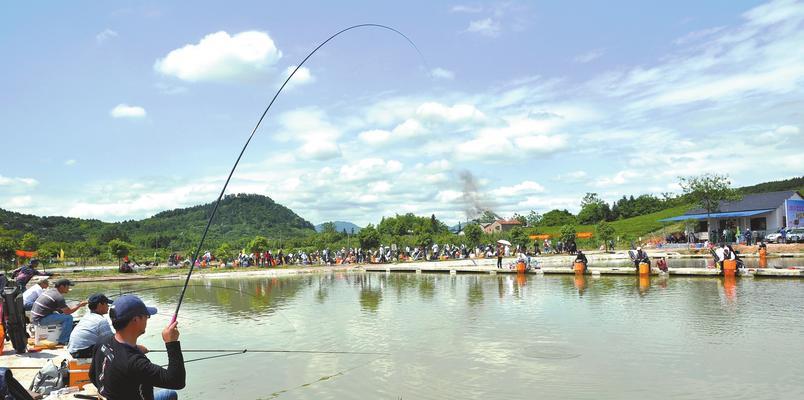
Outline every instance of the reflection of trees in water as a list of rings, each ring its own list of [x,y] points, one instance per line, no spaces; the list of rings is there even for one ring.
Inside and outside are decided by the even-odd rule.
[[[436,277],[431,275],[420,275],[418,283],[418,288],[419,294],[422,299],[431,300],[434,298],[435,293],[436,281]]]
[[[484,294],[482,285],[481,276],[473,276],[468,279],[468,284],[467,301],[470,306],[478,306],[483,305],[484,301]]]
[[[290,279],[268,278],[269,279],[229,280],[222,279],[204,282],[191,282],[185,296],[184,303],[208,308],[217,309],[227,314],[248,315],[265,312],[271,313],[298,295],[304,287],[310,285],[309,279]],[[182,288],[176,285],[177,281],[171,281],[168,286],[164,283],[156,284],[126,284],[106,291],[107,295],[115,296],[120,293],[129,292],[147,299],[153,299],[161,305],[175,304]],[[99,291],[95,288],[87,293]]]
[[[376,312],[382,299],[382,287],[385,277],[383,276],[380,277],[372,276],[372,274],[362,274],[357,276],[355,283],[360,287],[360,294],[359,298],[361,309],[365,311]]]
[[[334,285],[335,279],[335,274],[317,275],[317,288],[315,292],[315,296],[316,300],[319,304],[323,304],[329,296],[329,287]]]
[[[401,301],[404,297],[407,291],[417,288],[419,277],[411,273],[398,273],[387,276],[387,285],[395,290],[398,301]]]

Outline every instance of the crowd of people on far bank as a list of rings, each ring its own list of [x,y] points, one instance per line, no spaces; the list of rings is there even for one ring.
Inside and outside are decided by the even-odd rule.
[[[416,246],[380,245],[376,248],[369,249],[344,247],[334,250],[327,248],[311,251],[302,249],[286,251],[282,249],[252,252],[240,252],[234,257],[214,255],[209,250],[195,261],[196,267],[266,267],[296,265],[306,266],[397,262],[406,261],[430,261],[481,258],[509,257],[518,255],[533,256],[545,254],[567,254],[574,255],[578,250],[575,241],[563,242],[559,240],[554,243],[549,238],[542,241],[534,241],[531,246],[511,245],[502,245],[491,243],[475,246],[435,243],[429,246]],[[190,265],[191,260],[176,253],[172,253],[168,259],[168,266]]]

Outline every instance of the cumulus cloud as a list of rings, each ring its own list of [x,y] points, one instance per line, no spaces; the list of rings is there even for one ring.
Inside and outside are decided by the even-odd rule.
[[[307,67],[300,67],[296,72],[287,84],[285,89],[291,89],[291,88],[315,82],[315,78]],[[285,71],[285,73],[282,78],[282,83],[296,68],[296,66],[289,66]]]
[[[118,33],[116,31],[109,29],[105,29],[105,30],[101,32],[96,35],[96,41],[98,44],[102,44],[108,40],[118,37]]]
[[[476,33],[489,37],[494,37],[499,36],[501,29],[500,23],[492,18],[486,18],[484,19],[471,21],[465,32]]]
[[[144,118],[146,115],[146,110],[139,106],[131,106],[127,104],[121,103],[114,107],[110,112],[110,116],[114,118],[133,118],[131,119]]]
[[[469,104],[457,104],[453,106],[449,106],[436,102],[427,102],[418,107],[416,111],[416,115],[423,120],[449,122],[447,123],[482,121],[486,116],[474,106]]]
[[[5,187],[31,188],[37,186],[39,182],[33,178],[7,177],[0,175],[0,186]]]
[[[304,108],[283,113],[279,118],[281,129],[276,135],[277,139],[284,141],[293,141],[301,143],[297,151],[298,155],[303,158],[318,160],[327,160],[339,157],[341,152],[338,140],[342,136],[342,131],[330,122],[327,114],[324,110],[317,108]]]
[[[438,67],[431,70],[430,73],[431,76],[436,79],[451,80],[453,80],[455,76],[454,72],[443,68]]]
[[[258,31],[247,31],[231,35],[224,30],[204,36],[197,44],[188,44],[182,47],[171,51],[164,57],[157,60],[154,65],[155,70],[164,75],[173,76],[182,80],[191,82],[204,81],[230,81],[249,77],[261,73],[273,65],[282,57],[282,53],[276,46],[273,40],[267,33]]]

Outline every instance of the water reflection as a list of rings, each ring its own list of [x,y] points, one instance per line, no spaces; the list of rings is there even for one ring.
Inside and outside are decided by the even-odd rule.
[[[188,364],[188,387],[182,391],[181,398],[198,399],[230,395],[234,386],[240,399],[265,398],[283,388],[282,399],[449,398],[534,398],[527,388],[538,387],[544,398],[611,399],[674,398],[773,398],[767,394],[785,393],[799,399],[804,387],[797,375],[800,361],[788,355],[803,353],[804,317],[797,306],[804,303],[804,280],[724,278],[558,275],[474,275],[355,273],[334,273],[276,278],[219,279],[192,282],[182,318],[204,322],[183,325],[182,344],[188,348],[272,348],[312,350],[383,351],[391,354],[365,366],[371,360],[361,356],[327,355],[261,355],[253,354]],[[116,293],[129,289],[140,289],[143,297],[165,309],[175,304],[176,281],[129,284],[79,284],[70,298],[97,291]],[[292,334],[282,330],[267,313],[283,314],[296,328]],[[162,344],[157,328],[145,346],[156,347]],[[767,332],[774,331],[774,341],[767,340]],[[711,386],[712,380],[729,384]],[[750,374],[733,373],[750,369]]]

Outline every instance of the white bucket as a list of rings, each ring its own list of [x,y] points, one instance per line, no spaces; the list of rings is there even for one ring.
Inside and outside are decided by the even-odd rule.
[[[45,340],[56,343],[58,340],[61,333],[61,325],[39,325],[33,324],[33,331],[34,345],[39,345],[41,340]]]

